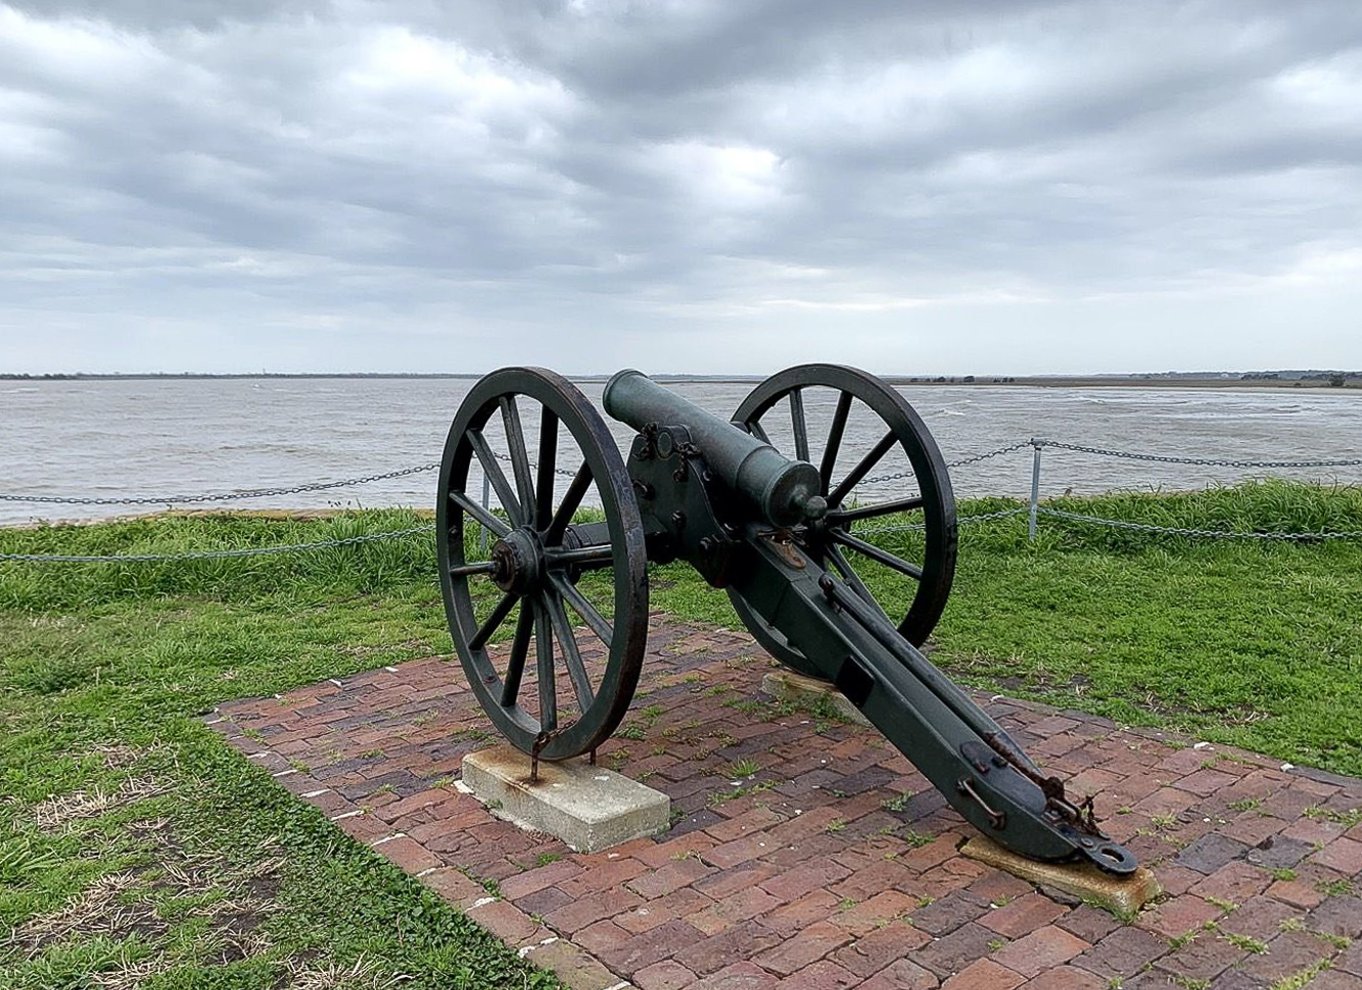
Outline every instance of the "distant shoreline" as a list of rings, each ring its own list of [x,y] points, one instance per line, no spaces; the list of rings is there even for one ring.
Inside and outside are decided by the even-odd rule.
[[[1330,391],[1362,391],[1362,372],[1308,372],[1292,377],[1268,377],[1262,373],[1250,373],[1252,377],[1229,377],[1218,374],[1175,373],[1168,375],[1052,375],[1012,376],[990,375],[922,376],[885,374],[880,377],[895,386],[1016,386],[1050,388],[1127,388],[1308,389]],[[70,374],[26,375],[0,374],[0,382],[28,383],[67,382],[222,380],[286,381],[291,380],[478,380],[482,374],[434,373],[319,373],[273,374],[146,373],[142,374]],[[754,384],[765,380],[765,375],[654,374],[656,381],[673,383],[696,382]],[[567,375],[572,381],[594,383],[607,381],[609,374]]]

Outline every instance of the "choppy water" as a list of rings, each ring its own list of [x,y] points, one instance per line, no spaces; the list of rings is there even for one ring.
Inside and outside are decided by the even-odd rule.
[[[298,484],[383,472],[438,460],[451,419],[472,381],[443,379],[230,379],[0,382],[0,492],[30,495],[135,496],[221,492]],[[1178,456],[1271,460],[1362,458],[1362,395],[1324,390],[1103,388],[1042,388],[973,386],[907,386],[901,390],[925,420],[949,462],[1034,436],[1094,446]],[[1047,449],[1043,459],[1042,494],[1156,487],[1186,489],[1266,474],[1362,483],[1362,467],[1261,471],[1123,460]],[[435,474],[428,472],[351,489],[235,502],[241,506],[433,505]],[[1025,495],[1030,488],[1030,449],[953,471],[957,495]],[[61,506],[0,502],[0,523],[109,516],[137,510],[124,506]],[[726,419],[751,388],[752,383],[690,382],[672,388]],[[858,408],[847,433],[842,469],[879,438],[881,430]],[[806,399],[812,435],[819,436],[831,415],[832,395]],[[773,440],[789,439],[781,410],[774,410]],[[611,422],[623,448],[631,430]],[[581,386],[598,403],[602,383]],[[891,458],[874,473],[897,470]],[[570,453],[560,463],[575,467]]]

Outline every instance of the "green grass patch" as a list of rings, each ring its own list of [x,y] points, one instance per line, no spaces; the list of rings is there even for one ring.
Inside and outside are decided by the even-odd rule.
[[[152,987],[215,986],[262,988],[323,977],[360,986],[485,987],[556,985],[378,856],[352,841],[233,752],[195,717],[223,700],[267,694],[450,649],[435,576],[433,534],[398,540],[235,560],[77,565],[0,564],[0,920],[16,934],[0,952],[0,983],[20,987],[81,987],[118,978]],[[964,683],[1096,712],[1130,723],[1159,725],[1345,773],[1362,774],[1362,649],[1353,624],[1362,610],[1362,546],[1358,542],[1230,543],[1159,537],[1044,519],[1038,541],[1027,543],[1023,517],[964,527],[954,595],[937,632],[936,661]],[[382,509],[305,522],[232,516],[184,517],[0,531],[0,552],[90,554],[156,553],[314,542],[420,525],[428,516]],[[1053,503],[1076,512],[1176,526],[1240,532],[1362,530],[1362,491],[1271,482],[1190,494],[1121,494]],[[728,600],[680,564],[654,570],[653,605],[685,618],[736,626]],[[892,607],[898,590],[872,565],[866,578]],[[583,588],[608,614],[610,587],[591,575]],[[912,552],[914,533],[875,533],[878,542]],[[996,498],[963,504],[962,516],[1016,505]],[[633,713],[639,735],[664,713],[651,704]]]

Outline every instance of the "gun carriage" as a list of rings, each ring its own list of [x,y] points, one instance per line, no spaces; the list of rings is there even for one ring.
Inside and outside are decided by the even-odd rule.
[[[437,512],[439,573],[452,638],[474,694],[504,737],[535,760],[562,760],[593,752],[620,725],[638,684],[648,630],[648,564],[684,560],[727,595],[751,634],[780,662],[802,674],[830,681],[924,774],[958,812],[988,837],[1014,852],[1041,861],[1086,860],[1117,876],[1135,871],[1134,856],[1099,830],[1089,801],[1069,799],[1062,781],[1040,769],[1005,731],[920,652],[947,603],[958,550],[954,497],[941,453],[921,419],[899,392],[873,376],[848,367],[817,364],[787,369],[757,386],[726,421],[633,371],[622,371],[608,382],[602,399],[606,413],[635,430],[626,462],[602,416],[574,384],[543,368],[506,368],[487,375],[473,387],[453,419],[441,466]],[[854,524],[907,517],[920,529],[913,559],[865,538]],[[888,477],[903,486],[890,496],[858,500],[857,491],[891,452],[907,468]],[[871,421],[874,443],[861,453],[842,450],[852,410]],[[496,661],[488,643],[514,613],[514,631],[504,661]],[[830,395],[823,419],[809,415],[806,398]],[[491,534],[485,554],[478,551],[478,530]],[[492,489],[501,510],[486,507]]]

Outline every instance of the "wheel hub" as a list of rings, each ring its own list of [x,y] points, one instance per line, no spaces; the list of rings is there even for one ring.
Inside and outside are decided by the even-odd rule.
[[[491,551],[491,559],[495,567],[492,576],[493,582],[504,591],[523,594],[532,589],[540,579],[541,573],[542,550],[536,537],[528,531],[521,529],[512,532],[495,544]]]

